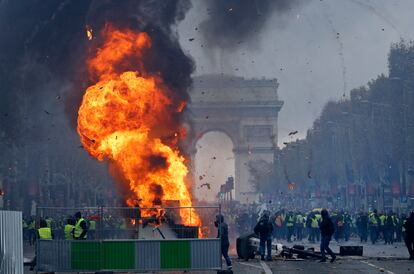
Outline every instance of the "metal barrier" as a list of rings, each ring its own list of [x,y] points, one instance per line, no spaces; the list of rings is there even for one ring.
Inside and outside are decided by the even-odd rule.
[[[0,274],[23,274],[23,246],[22,223],[22,213],[14,211],[0,211]]]
[[[69,219],[74,219],[74,214],[79,211],[82,215],[89,223],[89,228],[88,239],[98,240],[117,239],[156,239],[197,238],[201,236],[204,238],[211,238],[216,236],[214,225],[214,216],[221,212],[219,206],[203,206],[187,207],[172,206],[168,207],[137,208],[121,207],[91,207],[75,208],[37,207],[37,225],[40,219],[49,219],[50,223],[55,239],[65,239],[64,234],[64,227]],[[183,221],[182,216],[188,217]],[[202,222],[197,222],[200,218]]]
[[[178,207],[135,208],[107,207],[65,208],[37,207],[37,219],[47,219],[54,235],[54,240],[39,240],[36,247],[37,267],[39,271],[61,272],[80,271],[127,271],[132,272],[145,271],[188,270],[214,270],[221,269],[221,248],[220,239],[215,238],[217,230],[214,226],[215,215],[220,213],[220,206]],[[66,220],[71,218],[78,210],[87,221],[89,221],[89,228],[87,240],[64,240],[64,227]],[[93,232],[91,228],[91,222],[93,222]]]
[[[70,272],[89,271],[127,271],[131,272],[148,271],[189,270],[216,270],[221,269],[221,260],[220,239],[180,239],[178,240],[107,240],[91,241],[87,240],[83,241],[69,240],[42,240],[38,242],[37,249],[37,266],[39,271],[61,272],[66,271]]]

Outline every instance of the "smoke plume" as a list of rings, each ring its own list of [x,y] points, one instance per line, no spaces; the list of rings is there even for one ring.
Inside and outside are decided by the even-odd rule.
[[[283,12],[291,8],[292,6],[297,4],[299,0],[229,0],[225,1],[221,0],[209,0],[207,4],[208,19],[201,23],[200,28],[209,46],[230,49],[237,47],[240,44],[255,39],[262,29],[271,15],[275,12]]]

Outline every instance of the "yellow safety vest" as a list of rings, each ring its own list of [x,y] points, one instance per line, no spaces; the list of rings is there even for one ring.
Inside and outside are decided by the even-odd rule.
[[[34,220],[30,222],[28,228],[31,229],[35,229],[36,225]]]
[[[89,230],[95,230],[96,228],[96,221],[92,220],[90,221],[89,222]]]
[[[81,226],[80,225],[81,222],[86,220],[82,219],[84,218],[80,218],[76,223],[75,225],[74,232],[74,238],[77,239],[78,239],[83,232],[83,230]],[[83,238],[86,239],[87,237],[86,233]]]
[[[70,224],[66,224],[64,228],[64,232],[65,238],[66,239],[68,240],[73,239],[73,235],[72,232],[75,226]]]
[[[45,227],[43,228],[39,228],[38,231],[40,239],[44,239],[51,240],[52,238],[52,233],[50,228],[49,227]]]
[[[315,217],[311,219],[311,228],[318,228],[318,221],[316,215]]]
[[[288,216],[287,221],[287,225],[285,226],[289,227],[292,227],[294,224],[294,220],[293,216]]]
[[[382,215],[379,217],[381,226],[384,226],[386,217],[385,215]]]

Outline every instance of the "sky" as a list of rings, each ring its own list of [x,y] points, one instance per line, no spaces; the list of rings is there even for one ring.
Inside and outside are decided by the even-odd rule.
[[[294,140],[287,133],[293,130],[300,131],[294,138],[304,138],[313,121],[318,118],[324,105],[331,100],[341,100],[349,98],[349,90],[364,85],[381,73],[387,74],[387,56],[390,46],[401,39],[410,40],[414,39],[414,17],[411,13],[414,9],[414,1],[410,0],[310,0],[294,6],[282,13],[273,13],[253,42],[242,42],[237,48],[230,50],[208,47],[199,29],[199,24],[207,18],[206,2],[193,0],[193,7],[187,14],[185,19],[177,26],[180,42],[186,53],[192,57],[197,65],[194,75],[213,73],[225,73],[250,78],[277,78],[280,84],[278,92],[280,99],[284,101],[284,105],[279,115],[279,146],[283,146],[283,142]]]

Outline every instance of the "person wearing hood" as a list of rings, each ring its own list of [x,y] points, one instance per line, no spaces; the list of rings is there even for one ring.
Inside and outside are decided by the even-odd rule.
[[[336,257],[332,250],[329,248],[329,244],[333,235],[335,231],[335,228],[333,223],[326,209],[322,209],[321,214],[322,220],[319,226],[321,233],[321,240],[320,247],[322,258],[320,262],[326,262],[326,257],[325,252],[327,252],[331,257],[331,263],[335,262]]]
[[[405,229],[405,243],[407,247],[410,256],[409,258],[410,260],[414,260],[414,210],[412,213],[411,211],[409,218],[408,217],[403,225],[403,226]]]
[[[229,247],[228,226],[225,222],[224,220],[224,216],[222,214],[218,214],[214,223],[217,228],[218,228],[218,233],[217,238],[221,238],[221,252],[226,262],[228,269],[231,270],[232,268],[232,263],[230,258],[228,254]]]
[[[269,219],[269,215],[266,211],[263,215],[259,221],[256,225],[254,229],[255,234],[259,235],[260,241],[260,248],[261,260],[265,260],[265,246],[267,246],[267,255],[266,260],[271,261],[272,259],[271,254],[273,226],[271,221]]]

